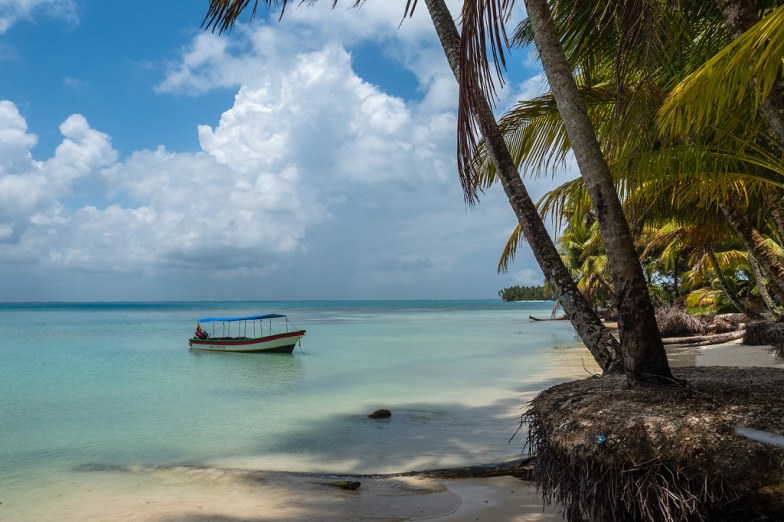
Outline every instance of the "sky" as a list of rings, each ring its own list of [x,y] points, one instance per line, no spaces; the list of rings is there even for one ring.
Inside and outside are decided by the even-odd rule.
[[[220,35],[201,29],[207,0],[0,0],[0,301],[112,301],[386,299],[487,299],[509,285],[541,285],[543,277],[528,247],[522,248],[507,274],[497,274],[498,257],[517,222],[500,185],[488,189],[475,207],[465,206],[455,162],[457,88],[422,1],[412,18],[403,20],[404,0],[369,1],[359,9],[349,9],[350,1],[321,1],[312,6],[290,7],[282,19],[261,9],[253,21],[244,16],[231,32]],[[499,115],[516,100],[529,98],[547,90],[538,62],[523,49],[510,56],[507,81],[496,104]],[[555,184],[551,178],[525,181],[534,200]]]

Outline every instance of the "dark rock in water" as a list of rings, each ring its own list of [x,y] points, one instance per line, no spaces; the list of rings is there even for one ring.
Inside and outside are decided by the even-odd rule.
[[[86,463],[75,466],[72,471],[81,472],[124,472],[129,471],[127,467],[119,465],[109,464],[89,463]]]
[[[387,409],[379,409],[368,415],[368,417],[376,419],[381,418],[387,418],[392,416],[391,411]]]
[[[358,489],[361,485],[360,481],[336,481],[332,482],[327,482],[322,484],[346,490],[354,490]]]

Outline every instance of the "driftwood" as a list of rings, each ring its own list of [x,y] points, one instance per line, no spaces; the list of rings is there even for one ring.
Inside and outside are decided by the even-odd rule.
[[[664,345],[678,345],[701,346],[717,344],[723,343],[743,338],[745,334],[746,330],[737,330],[739,331],[718,334],[684,337],[676,337],[663,339],[662,341]]]
[[[511,476],[526,480],[531,480],[533,473],[533,459],[529,457],[510,461],[490,464],[469,466],[460,468],[449,468],[417,471],[388,475],[389,477],[400,476],[422,476],[432,478],[448,479],[467,478],[483,478],[505,476]]]

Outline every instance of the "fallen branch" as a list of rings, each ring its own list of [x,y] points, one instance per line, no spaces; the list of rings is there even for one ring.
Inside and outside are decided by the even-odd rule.
[[[743,338],[746,329],[727,333],[685,337],[667,338],[662,340],[664,345],[682,345],[699,346],[717,344],[723,343]]]

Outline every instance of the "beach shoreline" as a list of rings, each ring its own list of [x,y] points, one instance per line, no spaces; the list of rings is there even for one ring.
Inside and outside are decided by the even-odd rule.
[[[432,520],[458,521],[481,520],[542,521],[563,520],[558,506],[543,507],[541,497],[532,483],[512,476],[477,478],[434,478],[416,474],[402,476],[293,473],[212,467],[139,467],[122,469],[86,469],[84,484],[73,484],[68,493],[35,513],[35,520],[140,520],[161,522],[237,521],[244,520]],[[667,348],[672,366],[771,366],[784,368],[784,361],[771,354],[768,346],[745,346],[736,341],[707,347],[672,346]],[[342,480],[359,481],[361,486],[355,490],[343,490],[328,483]],[[588,374],[592,371],[582,356],[572,357],[570,373],[581,366]],[[95,473],[107,473],[105,486],[95,480]],[[557,377],[555,369],[543,369]]]

